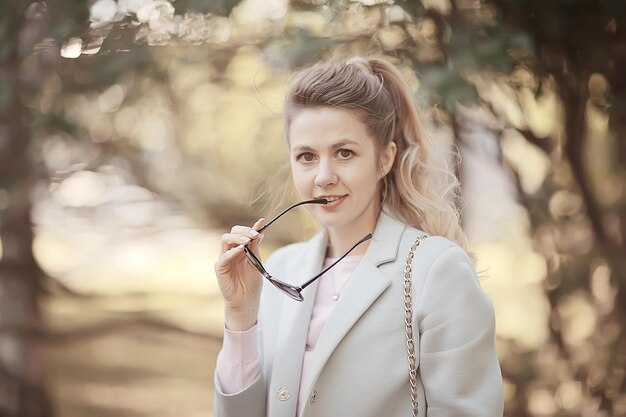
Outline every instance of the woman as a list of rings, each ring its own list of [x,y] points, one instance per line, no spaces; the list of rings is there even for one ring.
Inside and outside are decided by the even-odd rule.
[[[345,61],[322,62],[298,72],[290,83],[285,100],[285,127],[293,184],[306,207],[322,226],[320,232],[310,240],[281,247],[264,263],[257,253],[266,219],[260,219],[252,227],[236,226],[222,237],[222,252],[214,267],[225,302],[225,340],[217,362],[215,380],[215,415],[221,417],[287,417],[338,416],[405,417],[412,414],[405,329],[404,270],[407,255],[416,238],[427,235],[416,248],[412,262],[412,313],[417,371],[417,400],[419,416],[502,416],[503,399],[501,375],[495,349],[495,323],[492,303],[480,288],[459,222],[459,214],[447,193],[457,196],[458,183],[448,171],[443,182],[424,132],[408,86],[398,69],[384,59],[356,57]]]

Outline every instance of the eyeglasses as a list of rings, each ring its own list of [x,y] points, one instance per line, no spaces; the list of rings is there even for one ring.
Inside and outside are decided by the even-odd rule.
[[[294,300],[302,302],[304,299],[302,291],[334,266],[345,257],[360,244],[372,238],[372,234],[367,234],[350,248],[348,251],[329,266],[300,286],[292,285],[272,277],[266,270],[260,261],[248,247],[249,243],[245,244],[243,248],[246,255],[252,266],[274,285],[278,289]],[[294,208],[306,204],[328,204],[328,199],[321,199],[309,200],[300,202],[293,205],[284,210],[265,225],[257,231],[261,233],[282,216]]]

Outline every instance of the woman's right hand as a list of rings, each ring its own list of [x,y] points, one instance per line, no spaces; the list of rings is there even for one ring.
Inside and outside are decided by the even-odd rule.
[[[260,298],[263,277],[249,262],[244,252],[243,247],[246,243],[251,242],[248,247],[260,260],[258,246],[263,237],[256,232],[265,224],[266,219],[261,218],[251,227],[237,225],[233,227],[230,232],[222,235],[221,240],[221,253],[214,266],[219,287],[225,302],[225,324],[228,329],[241,331],[249,329],[256,323]]]

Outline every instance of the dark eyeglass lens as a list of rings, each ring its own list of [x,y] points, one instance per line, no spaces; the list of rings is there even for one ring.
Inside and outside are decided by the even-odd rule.
[[[286,294],[288,295],[295,300],[299,301],[303,301],[303,298],[300,292],[297,290],[291,287],[286,287],[285,290]]]
[[[294,287],[290,285],[281,282],[273,279],[270,279],[271,283],[277,288],[283,292],[287,295],[295,300],[302,301],[303,298],[299,291]]]

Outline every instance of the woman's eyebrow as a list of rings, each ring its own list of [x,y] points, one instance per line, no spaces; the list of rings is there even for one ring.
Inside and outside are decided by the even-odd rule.
[[[331,145],[328,149],[333,150],[341,148],[346,145],[361,145],[358,141],[350,139],[343,139],[341,141]],[[293,148],[294,151],[315,151],[315,149],[309,146],[305,145],[300,145]]]

